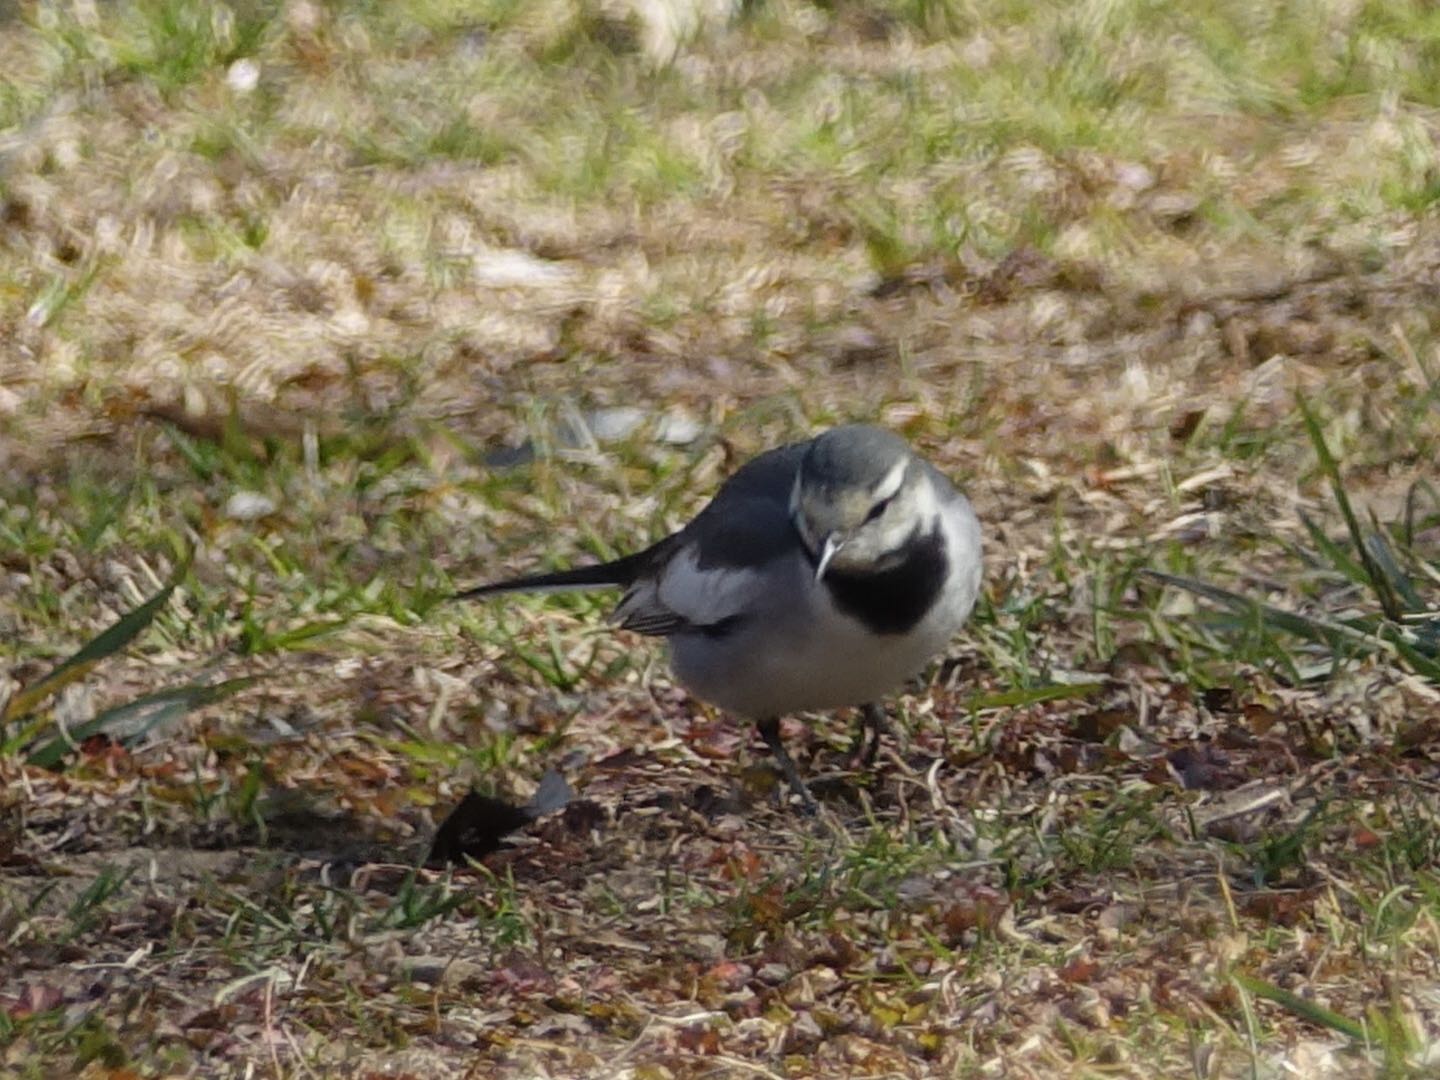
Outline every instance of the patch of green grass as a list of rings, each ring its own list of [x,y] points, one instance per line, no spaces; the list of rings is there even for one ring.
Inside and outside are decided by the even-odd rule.
[[[123,888],[132,871],[105,866],[70,906],[67,912],[68,926],[61,940],[68,940],[83,935],[95,925],[96,920],[102,916],[106,902]]]
[[[109,44],[120,72],[150,80],[163,92],[174,92],[238,58],[252,55],[260,48],[280,7],[265,0],[245,0],[230,4],[192,3],[185,0],[130,0],[119,8],[115,36]]]
[[[1054,839],[1056,854],[1063,862],[1056,871],[1065,876],[1074,869],[1089,874],[1103,875],[1130,870],[1135,866],[1136,853],[1139,848],[1153,849],[1172,840],[1169,829],[1153,811],[1163,796],[1161,791],[1141,789],[1102,796],[1094,806],[1088,799],[1086,809],[1076,818],[1072,818]]]
[[[189,3],[182,0],[127,0],[123,3],[99,7],[89,19],[61,9],[41,9],[33,24],[65,73],[108,73],[147,80],[164,93],[173,94],[220,70],[235,59],[256,54],[270,35],[280,7],[264,0],[242,0],[238,3]]]
[[[1298,405],[1322,475],[1346,528],[1346,538],[1337,542],[1309,517],[1301,515],[1312,548],[1295,550],[1296,557],[1311,567],[1310,610],[1290,610],[1188,577],[1152,572],[1151,576],[1224,606],[1225,614],[1208,620],[1222,635],[1214,646],[1231,661],[1237,658],[1270,669],[1296,685],[1327,671],[1306,661],[1292,643],[1299,638],[1307,655],[1329,655],[1332,670],[1341,663],[1372,656],[1440,682],[1440,618],[1436,617],[1440,561],[1434,553],[1406,545],[1399,529],[1382,527],[1373,514],[1368,526],[1360,520],[1317,414],[1302,397]],[[1353,611],[1354,587],[1369,604],[1369,610]]]

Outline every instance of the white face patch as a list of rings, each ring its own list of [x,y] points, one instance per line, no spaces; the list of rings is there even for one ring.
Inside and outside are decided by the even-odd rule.
[[[928,523],[936,518],[940,512],[940,504],[933,486],[930,482],[923,482],[912,486],[913,495],[911,505],[912,513],[921,520]]]
[[[886,511],[872,520],[865,521],[849,533],[844,544],[832,559],[832,566],[841,571],[849,570],[868,572],[887,565],[900,556],[917,532],[930,532],[939,508],[937,498],[929,479],[923,472],[910,473],[902,463],[889,471],[870,495],[876,502],[890,500]]]
[[[871,571],[894,560],[917,530],[928,531],[938,506],[927,474],[910,458],[894,462],[873,485],[854,485],[840,491],[823,488],[812,491],[805,488],[799,477],[791,494],[792,519],[813,559],[819,556],[827,538],[834,538],[837,546],[829,562],[836,570]]]
[[[908,465],[907,461],[902,460],[896,463],[873,490],[873,494],[877,502],[884,501],[893,497],[899,490],[904,480]]]

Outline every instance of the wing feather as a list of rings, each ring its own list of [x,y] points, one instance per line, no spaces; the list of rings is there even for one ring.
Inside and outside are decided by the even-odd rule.
[[[800,549],[800,541],[790,521],[789,500],[804,444],[792,444],[760,455],[734,474],[699,515],[671,539],[671,543],[648,562],[644,572],[633,579],[611,618],[620,627],[648,635],[663,636],[692,631],[716,634],[725,633],[750,611],[766,589],[766,569],[777,560],[792,555]]]

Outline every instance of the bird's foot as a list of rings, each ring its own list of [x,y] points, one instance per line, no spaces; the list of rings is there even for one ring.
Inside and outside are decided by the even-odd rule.
[[[849,767],[853,769],[870,769],[877,758],[881,736],[890,729],[883,707],[872,702],[861,707],[860,722],[848,752]]]
[[[756,727],[763,740],[778,764],[788,783],[792,792],[799,797],[804,812],[809,815],[815,814],[818,808],[796,765],[783,744],[780,735],[779,718],[767,718],[757,722]]]

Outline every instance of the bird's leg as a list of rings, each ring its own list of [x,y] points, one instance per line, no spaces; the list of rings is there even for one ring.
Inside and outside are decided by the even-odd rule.
[[[800,799],[806,814],[816,813],[817,807],[793,760],[780,739],[779,717],[770,717],[756,721],[756,728],[780,767],[791,789]]]
[[[849,751],[849,756],[852,762],[859,766],[867,768],[872,767],[877,756],[881,737],[889,728],[884,708],[876,703],[867,703],[861,707],[860,723]]]

